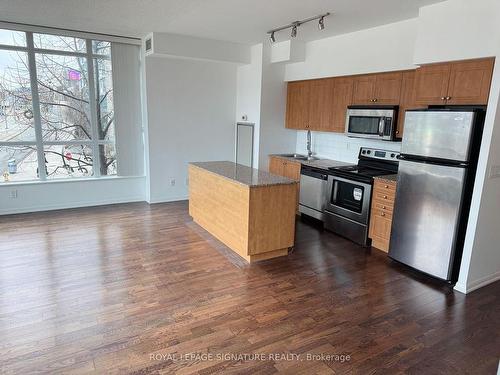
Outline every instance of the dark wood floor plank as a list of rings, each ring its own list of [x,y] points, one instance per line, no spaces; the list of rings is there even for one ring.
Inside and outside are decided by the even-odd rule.
[[[298,221],[295,248],[289,256],[249,265],[227,255],[227,249],[192,222],[188,215],[186,202],[151,205],[139,203],[0,217],[0,374],[43,373],[50,374],[191,374],[264,374],[285,373],[291,374],[442,373],[494,374],[500,357],[500,281],[466,296],[393,262],[382,252],[357,246],[308,222]],[[269,356],[264,360],[248,360],[220,355],[257,354]],[[270,356],[280,354],[295,355],[299,360],[288,360]],[[189,353],[212,355],[209,361],[200,357],[181,357]],[[348,355],[350,360],[340,361],[322,355]]]

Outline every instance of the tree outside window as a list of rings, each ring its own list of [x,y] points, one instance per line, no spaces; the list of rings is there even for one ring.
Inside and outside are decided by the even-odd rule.
[[[10,180],[51,179],[55,178],[103,176],[116,174],[116,164],[111,53],[111,44],[108,42],[45,34],[34,34],[0,29],[0,173]]]

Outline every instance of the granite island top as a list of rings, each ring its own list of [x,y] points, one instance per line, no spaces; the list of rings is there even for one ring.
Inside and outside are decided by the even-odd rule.
[[[213,161],[211,162],[191,162],[189,164],[220,176],[246,186],[252,187],[276,185],[291,184],[297,184],[298,182],[292,179],[276,175],[270,173],[232,162],[226,161]]]
[[[308,166],[324,170],[328,170],[328,168],[333,167],[346,166],[351,165],[355,165],[355,164],[338,161],[329,159],[321,158],[314,160],[302,160],[280,154],[272,154],[269,156],[278,157],[287,160],[302,164]]]

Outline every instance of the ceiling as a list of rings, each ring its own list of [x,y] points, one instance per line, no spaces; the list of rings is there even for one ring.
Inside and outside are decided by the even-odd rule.
[[[299,27],[298,38],[308,41],[368,28],[418,16],[418,8],[441,0],[197,0],[0,0],[0,20],[129,36],[142,36],[149,32],[167,32],[244,43],[255,43],[263,40],[267,30],[287,24],[295,20],[307,18],[327,11],[333,14],[325,20],[326,27],[324,31],[319,31],[315,22]],[[277,34],[277,40],[289,39],[289,31],[284,31]]]

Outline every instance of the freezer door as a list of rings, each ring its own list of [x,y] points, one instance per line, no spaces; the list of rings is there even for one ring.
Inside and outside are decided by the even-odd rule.
[[[414,155],[424,157],[444,159],[463,162],[467,162],[469,158],[469,152],[471,144],[472,133],[475,116],[475,112],[441,111],[407,111],[405,118],[405,126],[402,144],[401,153],[407,155]]]
[[[431,275],[446,280],[450,280],[463,193],[463,189],[466,173],[466,169],[458,167],[453,167],[409,161],[400,161],[399,168],[397,189],[389,254],[392,258]]]

